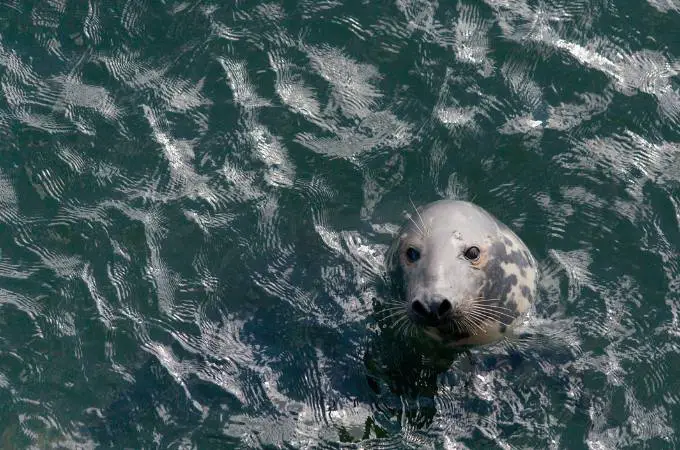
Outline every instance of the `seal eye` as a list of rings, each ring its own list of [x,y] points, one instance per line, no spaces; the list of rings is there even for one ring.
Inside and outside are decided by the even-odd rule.
[[[417,261],[420,257],[420,252],[414,248],[413,247],[409,247],[406,251],[406,256],[409,262],[413,263]]]
[[[480,250],[477,246],[472,246],[467,249],[464,254],[465,258],[472,261],[476,261],[479,258],[480,254]]]

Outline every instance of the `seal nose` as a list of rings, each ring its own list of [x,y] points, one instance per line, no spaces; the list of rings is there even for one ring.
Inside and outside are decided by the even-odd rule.
[[[445,298],[440,301],[438,306],[437,307],[437,313],[439,317],[442,317],[446,315],[452,308],[452,306],[448,299]]]
[[[440,322],[452,309],[452,304],[447,298],[439,297],[431,298],[426,307],[420,300],[415,300],[412,305],[413,311],[422,319],[435,322]]]

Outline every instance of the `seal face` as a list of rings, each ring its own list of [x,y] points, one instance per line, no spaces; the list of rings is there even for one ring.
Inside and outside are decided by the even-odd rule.
[[[403,299],[403,311],[411,323],[433,338],[452,346],[486,344],[502,339],[524,312],[528,310],[536,294],[537,264],[529,249],[515,233],[489,213],[477,205],[464,201],[440,200],[416,210],[417,214],[403,225],[386,255],[388,270],[399,280]]]

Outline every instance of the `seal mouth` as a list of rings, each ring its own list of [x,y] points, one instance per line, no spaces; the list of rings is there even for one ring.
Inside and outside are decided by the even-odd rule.
[[[497,299],[489,299],[477,298],[459,304],[441,315],[433,314],[422,316],[415,314],[410,314],[412,321],[426,331],[442,340],[457,340],[486,334],[490,326],[498,327],[502,333],[514,318],[510,309],[496,304]]]
[[[464,329],[458,328],[454,326],[444,327],[440,326],[435,329],[437,334],[444,340],[458,340],[468,338],[477,334],[472,333]]]
[[[453,318],[449,318],[447,322],[434,325],[421,325],[424,332],[439,341],[444,342],[454,342],[472,337],[478,334],[475,330],[471,330]]]
[[[461,311],[457,310],[447,316],[445,322],[438,324],[435,328],[440,335],[450,338],[464,337],[468,337],[471,335],[476,334],[474,328],[472,329],[468,325],[465,317]]]
[[[435,313],[425,314],[410,314],[410,319],[417,325],[435,332],[440,335],[445,336],[468,335],[473,334],[469,328],[472,326],[472,321],[466,318],[464,312],[459,309],[454,309],[440,315]]]

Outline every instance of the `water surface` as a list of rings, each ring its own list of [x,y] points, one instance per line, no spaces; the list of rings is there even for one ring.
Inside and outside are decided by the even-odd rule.
[[[680,358],[679,182],[680,178],[680,3],[676,0],[618,1],[311,1],[28,1],[10,0],[0,3],[0,381],[1,447],[282,448],[673,448],[678,442]],[[541,265],[541,289],[535,319],[558,330],[560,339],[512,352],[502,345],[478,350],[476,360],[424,361],[378,315],[380,304],[390,300],[381,272],[382,253],[412,206],[442,198],[472,199],[508,224],[526,241]]]

